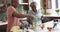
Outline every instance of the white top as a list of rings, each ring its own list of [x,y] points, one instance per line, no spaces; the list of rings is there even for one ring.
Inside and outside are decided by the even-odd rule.
[[[43,16],[42,11],[39,10],[41,9],[37,10],[37,12],[35,14],[31,9],[28,13],[28,14],[33,15],[35,17],[41,18],[42,14]]]
[[[33,16],[34,16],[34,20],[33,21],[36,25],[35,21],[36,22],[39,22],[37,24],[40,25],[41,23],[41,16],[43,15],[40,10],[37,10],[37,12],[35,14],[31,9],[28,13]]]

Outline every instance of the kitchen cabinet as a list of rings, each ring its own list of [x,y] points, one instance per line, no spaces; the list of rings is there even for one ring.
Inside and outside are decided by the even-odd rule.
[[[6,32],[7,30],[7,24],[9,23],[5,22],[1,22],[0,20],[0,32]]]
[[[44,8],[48,9],[51,9],[52,7],[52,5],[51,0],[43,0],[44,4],[43,2],[43,8],[46,9]]]
[[[6,32],[7,30],[7,25],[4,25],[0,26],[0,32]]]

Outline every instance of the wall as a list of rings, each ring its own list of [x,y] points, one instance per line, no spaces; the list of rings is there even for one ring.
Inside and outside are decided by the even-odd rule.
[[[52,9],[56,9],[56,5],[55,0],[50,1],[52,2]]]
[[[60,9],[60,0],[58,0],[58,5],[59,7],[58,8]]]

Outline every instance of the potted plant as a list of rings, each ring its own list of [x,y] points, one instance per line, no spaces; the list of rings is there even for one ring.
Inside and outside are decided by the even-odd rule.
[[[60,9],[56,10],[57,14],[60,15],[60,10],[58,10]]]

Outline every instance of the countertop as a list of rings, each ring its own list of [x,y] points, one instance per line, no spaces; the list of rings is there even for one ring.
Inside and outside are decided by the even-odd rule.
[[[8,23],[9,22],[4,22],[0,21],[0,26],[3,25],[7,25]]]

